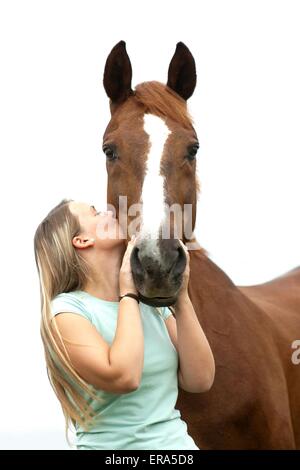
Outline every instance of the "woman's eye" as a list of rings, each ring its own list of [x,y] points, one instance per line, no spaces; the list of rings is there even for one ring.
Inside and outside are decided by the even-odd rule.
[[[105,154],[107,159],[111,161],[116,159],[117,158],[115,150],[109,147],[105,147],[103,150]]]

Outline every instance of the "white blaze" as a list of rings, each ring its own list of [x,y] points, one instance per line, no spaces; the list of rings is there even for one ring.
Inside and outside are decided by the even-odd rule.
[[[160,173],[160,165],[165,143],[168,137],[171,132],[162,118],[149,114],[144,114],[144,130],[149,136],[149,142],[150,146],[146,166],[146,172],[143,184],[141,199],[143,205],[142,214],[142,236],[149,237],[153,239],[157,239],[159,234],[159,229],[165,216],[164,185],[164,178]]]

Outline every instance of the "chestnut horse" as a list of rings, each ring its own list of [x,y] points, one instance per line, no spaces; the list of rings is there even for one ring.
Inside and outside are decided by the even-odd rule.
[[[132,70],[125,44],[122,40],[112,50],[107,59],[104,74],[104,87],[110,100],[111,118],[104,135],[103,149],[106,155],[108,177],[107,200],[119,212],[119,196],[127,196],[127,224],[132,223],[137,213],[130,212],[134,204],[142,203],[140,218],[141,236],[131,258],[133,276],[141,299],[152,306],[174,305],[187,259],[177,238],[190,245],[190,269],[189,294],[200,322],[210,343],[215,358],[216,372],[214,384],[207,393],[189,393],[179,389],[177,406],[188,425],[189,433],[201,449],[300,449],[300,366],[292,358],[294,341],[300,338],[300,267],[263,285],[244,287],[235,286],[228,276],[212,262],[193,236],[196,217],[196,207],[199,184],[196,177],[196,155],[199,144],[186,104],[196,85],[196,72],[194,59],[188,48],[179,42],[169,66],[167,86],[157,82],[145,82],[131,89]],[[161,237],[166,218],[166,207],[190,205],[192,211],[182,220],[183,236],[176,238],[174,217],[170,219],[170,239]],[[192,227],[192,236],[186,237],[184,227],[189,222]]]

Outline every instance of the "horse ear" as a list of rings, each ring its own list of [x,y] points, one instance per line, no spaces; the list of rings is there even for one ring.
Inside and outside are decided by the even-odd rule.
[[[114,46],[107,58],[104,72],[103,83],[106,93],[111,100],[113,104],[121,103],[127,99],[133,92],[131,88],[132,70],[130,60],[126,51],[126,42],[121,41]]]
[[[168,79],[167,86],[174,90],[178,94],[185,100],[189,99],[192,95],[194,91],[196,84],[196,69],[195,62],[193,56],[190,51],[184,43],[180,42],[177,44],[175,52],[169,66],[168,75]]]

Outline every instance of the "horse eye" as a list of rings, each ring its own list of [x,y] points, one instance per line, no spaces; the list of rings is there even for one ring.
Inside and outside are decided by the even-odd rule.
[[[199,145],[194,145],[188,148],[188,154],[187,156],[188,160],[192,161],[196,159],[195,158],[199,148]]]
[[[114,149],[110,147],[105,147],[103,148],[103,152],[104,152],[106,156],[109,161],[115,160],[117,157],[116,153]]]

